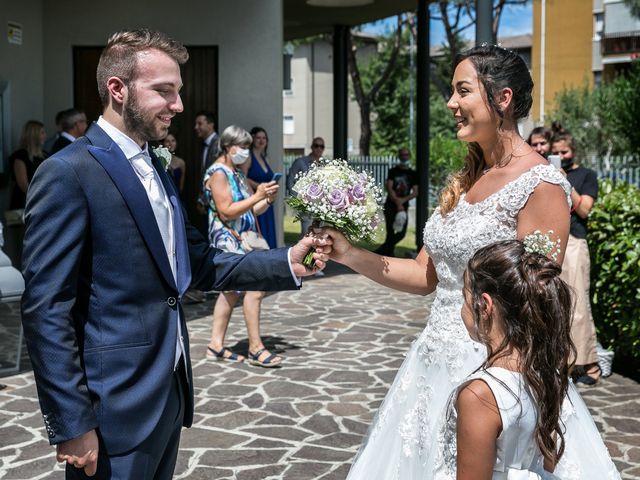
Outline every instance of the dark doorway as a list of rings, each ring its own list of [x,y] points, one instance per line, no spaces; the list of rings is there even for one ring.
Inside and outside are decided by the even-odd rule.
[[[197,212],[195,206],[201,187],[201,159],[202,149],[201,142],[195,135],[193,127],[195,113],[201,110],[208,110],[217,115],[218,111],[218,46],[197,46],[188,48],[190,57],[188,62],[180,67],[184,86],[181,92],[184,109],[182,113],[174,117],[170,131],[175,135],[178,143],[176,154],[186,161],[186,169],[185,186],[182,195],[191,222],[205,234],[207,230],[207,218]],[[96,70],[102,47],[82,47],[73,47],[74,71],[74,107],[85,111],[89,121],[95,121],[102,112],[102,107],[97,93]]]

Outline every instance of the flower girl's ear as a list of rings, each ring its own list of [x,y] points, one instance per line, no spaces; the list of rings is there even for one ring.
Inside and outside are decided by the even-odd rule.
[[[485,318],[489,318],[492,316],[494,308],[493,300],[491,296],[490,295],[486,293],[482,293],[481,297],[483,301],[483,314],[487,317]]]

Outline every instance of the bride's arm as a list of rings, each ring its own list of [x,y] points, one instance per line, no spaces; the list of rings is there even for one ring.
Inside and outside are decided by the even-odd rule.
[[[348,242],[342,234],[332,229],[326,229],[334,242],[330,258],[336,262],[341,263],[373,280],[382,285],[401,291],[423,295],[431,294],[435,289],[438,280],[433,262],[423,248],[415,259],[403,259],[392,257],[382,256],[352,245]]]
[[[560,186],[545,182],[539,184],[530,196],[526,204],[519,212],[517,222],[517,238],[521,239],[537,230],[544,234],[553,231],[552,240],[561,239],[556,260],[562,266],[569,233],[570,221],[570,213],[565,192]]]

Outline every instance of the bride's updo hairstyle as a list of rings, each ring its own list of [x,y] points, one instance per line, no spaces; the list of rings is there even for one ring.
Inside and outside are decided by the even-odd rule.
[[[570,335],[572,300],[570,289],[560,277],[561,267],[557,262],[539,253],[527,251],[523,242],[517,239],[499,242],[479,249],[469,261],[465,274],[465,289],[473,317],[478,340],[486,346],[488,351],[487,359],[479,369],[490,367],[496,359],[511,355],[515,349],[519,354],[520,362],[519,369],[524,378],[528,390],[533,394],[538,411],[534,436],[543,455],[555,465],[563,453],[565,444],[560,416],[562,403],[567,393],[570,364],[570,358],[575,358],[575,350]],[[488,334],[495,321],[501,322],[505,338],[495,349],[491,347]],[[487,317],[483,293],[489,294],[493,302],[493,312]]]
[[[527,117],[532,104],[532,96],[533,82],[525,62],[517,53],[495,45],[475,47],[456,56],[455,67],[468,58],[476,70],[478,78],[484,89],[485,101],[493,113],[499,118],[498,134],[506,118],[515,124],[520,119]],[[472,142],[468,146],[468,151],[463,168],[452,176],[440,197],[440,208],[443,215],[452,210],[457,204],[461,194],[468,191],[480,177],[486,165],[482,150],[478,143]],[[512,100],[507,110],[503,111],[498,107],[497,100],[503,88],[510,88],[513,93]],[[511,160],[509,156],[502,162],[503,166]]]

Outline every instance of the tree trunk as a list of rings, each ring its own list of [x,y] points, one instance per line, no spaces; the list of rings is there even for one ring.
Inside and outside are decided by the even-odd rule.
[[[365,100],[360,106],[360,118],[361,120],[360,125],[361,131],[359,143],[360,154],[363,155],[368,156],[370,152],[371,132],[371,115],[370,102]]]
[[[359,141],[359,146],[361,155],[369,155],[371,138],[371,105],[383,85],[390,77],[392,72],[395,67],[401,44],[402,24],[402,17],[398,14],[397,21],[397,25],[393,47],[389,60],[384,70],[371,88],[369,92],[365,93],[364,91],[356,57],[357,46],[353,40],[353,36],[350,36],[350,47],[348,50],[348,64],[354,90],[355,97],[360,109],[361,127],[361,133]]]

